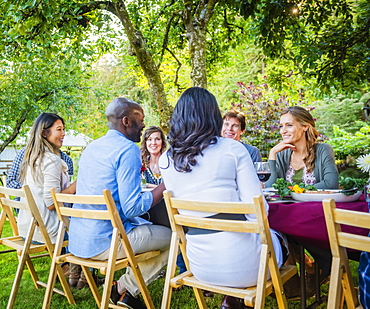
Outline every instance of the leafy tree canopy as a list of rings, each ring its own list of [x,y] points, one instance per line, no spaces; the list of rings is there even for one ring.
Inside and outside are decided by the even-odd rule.
[[[329,90],[332,85],[338,88],[347,88],[358,89],[363,83],[368,81],[370,70],[370,2],[366,0],[351,1],[343,0],[334,1],[330,0],[317,1],[313,0],[308,0],[300,2],[292,1],[252,0],[242,1],[241,12],[243,16],[252,20],[250,30],[257,39],[256,40],[263,48],[265,55],[272,58],[285,58],[291,60],[303,74],[314,77],[323,90]],[[241,2],[234,0],[236,5]]]
[[[0,80],[0,142],[0,152],[20,134],[25,134],[37,116],[42,112],[54,112],[65,118],[67,127],[74,128],[72,119],[75,120],[85,116],[83,105],[83,99],[81,94],[85,91],[82,71],[81,67],[72,60],[64,62],[56,57],[48,62],[41,58],[34,58],[33,61],[9,62],[1,61],[0,66],[2,73]]]

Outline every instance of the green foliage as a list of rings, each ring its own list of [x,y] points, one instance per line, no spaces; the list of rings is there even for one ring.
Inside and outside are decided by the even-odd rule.
[[[273,186],[273,188],[277,189],[277,195],[279,195],[281,200],[282,199],[285,197],[283,196],[289,196],[291,191],[291,189],[287,187],[289,187],[293,185],[289,182],[288,182],[283,178],[277,178],[275,183],[271,186]]]
[[[244,135],[246,142],[259,148],[263,157],[267,157],[270,149],[273,145],[277,144],[281,137],[278,128],[280,113],[287,107],[293,105],[303,105],[304,103],[302,93],[300,93],[298,99],[288,99],[288,95],[279,94],[273,89],[266,84],[260,85],[256,85],[253,83],[245,84],[241,82],[237,83],[238,89],[234,91],[239,95],[240,101],[231,105],[242,112],[243,112],[246,118],[246,130]]]
[[[0,150],[17,137],[18,133],[25,134],[37,116],[42,112],[55,112],[65,118],[67,128],[76,128],[73,124],[72,119],[82,119],[85,115],[85,111],[82,107],[82,94],[84,90],[83,70],[79,64],[70,60],[65,62],[55,57],[51,63],[39,58],[34,58],[33,61],[8,63],[4,61],[0,63],[0,67],[3,73],[0,78],[0,99],[2,103],[0,106],[0,139],[2,143],[0,146]]]
[[[366,124],[354,133],[350,133],[343,129],[342,129],[337,126],[333,126],[333,137],[327,142],[333,147],[337,159],[346,159],[348,155],[356,158],[368,152],[370,145],[370,125]]]
[[[314,102],[315,108],[312,113],[317,120],[316,128],[323,134],[332,139],[334,132],[334,125],[350,133],[355,133],[365,124],[361,121],[363,112],[362,109],[366,100],[370,94],[366,94],[361,97],[358,93],[350,95],[346,95],[335,93],[321,100]]]
[[[344,192],[342,193],[349,196],[354,194],[358,191],[362,191],[368,179],[359,178],[355,178],[339,176],[339,184],[342,189],[343,190],[347,190],[356,189],[358,190],[347,191],[349,192]]]
[[[352,2],[345,0],[336,1],[335,6],[331,0],[320,1],[310,0],[299,3],[268,0],[244,0],[241,6],[241,12],[244,17],[251,20],[249,31],[256,39],[257,43],[263,47],[264,54],[275,59],[283,57],[293,62],[305,76],[315,78],[322,91],[330,91],[331,87],[357,89],[359,84],[366,84],[370,67],[369,57],[370,53],[370,38],[368,34],[370,23],[370,3],[366,0]]]

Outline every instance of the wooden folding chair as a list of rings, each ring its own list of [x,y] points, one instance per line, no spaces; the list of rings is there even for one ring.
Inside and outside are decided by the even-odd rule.
[[[51,242],[40,214],[29,187],[26,185],[21,189],[13,189],[0,187],[0,203],[2,207],[2,212],[0,224],[0,231],[2,230],[5,220],[2,219],[7,217],[11,227],[13,235],[9,237],[0,238],[0,244],[4,245],[12,249],[0,252],[5,253],[13,251],[17,251],[19,261],[16,273],[8,303],[6,308],[13,308],[25,265],[28,267],[34,284],[37,289],[41,287],[46,287],[46,283],[40,281],[31,260],[35,258],[47,256],[52,256],[54,246]],[[30,225],[25,239],[19,235],[13,209],[22,209],[30,211],[32,217],[32,221]],[[61,267],[57,267],[57,272],[63,288],[65,292],[54,288],[54,291],[66,297],[71,304],[73,299],[72,294],[68,293],[69,287],[66,279],[63,274]],[[32,244],[32,238],[37,225],[45,242],[44,244]],[[25,198],[23,202],[10,199],[13,197]]]
[[[276,258],[272,242],[269,225],[264,205],[262,196],[254,196],[254,203],[230,202],[214,202],[192,201],[174,198],[171,191],[165,191],[164,196],[168,212],[172,230],[172,236],[163,297],[162,302],[162,309],[169,309],[171,300],[172,288],[177,288],[183,285],[192,286],[200,309],[207,308],[202,290],[206,290],[243,299],[245,305],[257,308],[264,308],[265,297],[274,292],[279,306],[279,308],[288,308],[282,284],[297,273],[297,269],[295,265],[285,266],[279,270],[277,264]],[[183,226],[222,231],[249,233],[256,233],[260,234],[262,244],[259,270],[259,274],[257,286],[243,289],[241,288],[233,288],[209,284],[199,281],[192,275],[186,253],[186,240]],[[178,209],[185,210],[202,211],[213,213],[242,214],[256,214],[258,221],[249,221],[229,220],[214,218],[205,218],[179,214]],[[179,246],[183,255],[188,271],[187,271],[175,277],[176,263]],[[267,280],[269,271],[271,275],[271,279]]]
[[[323,199],[323,205],[325,217],[329,238],[332,255],[332,264],[330,277],[329,292],[327,306],[329,308],[340,308],[344,298],[349,309],[355,308],[359,305],[357,296],[355,292],[353,280],[349,264],[346,248],[370,252],[370,237],[353,234],[347,232],[343,232],[340,224],[370,229],[370,213],[340,209],[336,207],[334,199]]]
[[[43,304],[43,308],[49,308],[52,295],[52,288],[55,282],[55,266],[61,263],[68,262],[80,265],[82,268],[95,300],[99,308],[103,309],[108,308],[123,308],[109,303],[114,273],[117,270],[130,266],[134,274],[147,308],[154,309],[154,305],[138,265],[138,263],[149,259],[160,254],[160,250],[154,251],[150,251],[138,254],[134,254],[112,196],[110,190],[103,190],[103,195],[73,195],[57,193],[55,187],[51,191],[60,222],[57,239],[56,247],[49,276],[47,288]],[[61,255],[61,244],[64,238],[64,235],[69,225],[69,217],[100,220],[110,220],[113,228],[108,261],[103,261],[77,257],[70,253]],[[105,282],[102,296],[99,292],[89,268],[99,269],[101,274],[105,275]],[[67,207],[64,207],[63,203],[101,205],[101,210],[76,209]],[[117,251],[120,241],[128,258],[117,259]]]

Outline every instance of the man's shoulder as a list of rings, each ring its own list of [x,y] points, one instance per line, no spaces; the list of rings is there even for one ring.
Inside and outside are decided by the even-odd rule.
[[[105,135],[91,142],[85,149],[83,153],[88,153],[95,152],[103,153],[107,155],[111,155],[113,156],[119,153],[127,152],[131,153],[132,152],[140,152],[140,151],[136,144],[122,135],[123,134],[116,133],[115,130],[109,130]]]
[[[248,144],[244,142],[241,142],[248,151],[259,152],[259,149],[256,147]]]

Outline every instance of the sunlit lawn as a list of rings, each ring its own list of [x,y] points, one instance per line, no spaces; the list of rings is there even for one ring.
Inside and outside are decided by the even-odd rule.
[[[45,290],[41,288],[37,290],[34,286],[30,275],[27,269],[25,269],[16,301],[15,308],[24,309],[30,308],[34,309],[41,308]],[[15,253],[0,254],[0,308],[6,308],[7,303],[17,265],[17,259]],[[58,294],[54,294],[52,299],[51,308],[97,308],[96,304],[89,289],[87,288],[81,290],[73,289],[73,294],[76,301],[76,306],[69,305],[66,299]],[[198,308],[195,299],[192,289],[186,288],[173,293],[171,307],[175,309],[191,309]],[[164,285],[164,278],[160,278],[149,286],[149,289],[156,308],[160,308],[163,287]],[[46,282],[50,265],[49,258],[45,257],[33,260],[37,271],[41,280]],[[222,299],[222,295],[216,295],[207,299],[208,308],[218,309]],[[272,298],[267,296],[265,308],[277,308],[277,302]],[[300,302],[288,300],[289,308],[296,309],[300,308]],[[352,262],[353,272],[357,286],[357,263]],[[2,236],[10,235],[10,229],[7,223]],[[321,289],[323,294],[327,294],[328,286],[324,284]],[[115,273],[118,279],[123,271]],[[326,308],[326,304],[324,303],[317,308]],[[0,245],[0,250],[8,249]],[[315,300],[311,297],[310,302]]]

